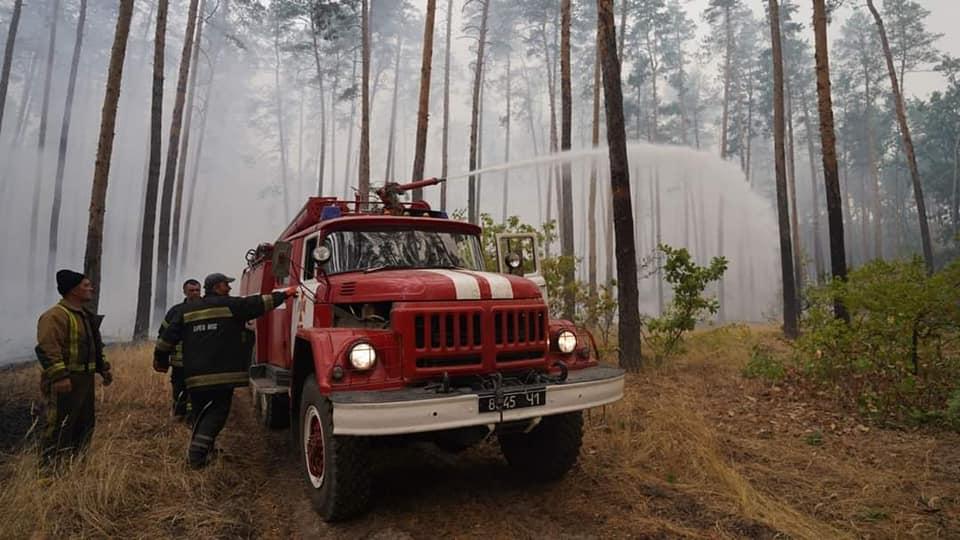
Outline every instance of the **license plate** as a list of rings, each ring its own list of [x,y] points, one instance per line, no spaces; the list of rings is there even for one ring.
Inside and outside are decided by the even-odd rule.
[[[501,394],[499,404],[497,395],[491,394],[484,394],[479,397],[479,413],[485,413],[541,406],[545,405],[546,401],[546,389],[534,389],[523,391],[508,391]]]

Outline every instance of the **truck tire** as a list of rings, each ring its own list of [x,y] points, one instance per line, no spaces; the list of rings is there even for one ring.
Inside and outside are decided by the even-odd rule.
[[[283,429],[289,427],[289,397],[285,394],[265,394],[252,389],[252,397],[258,421],[265,427],[269,429],[276,430]]]
[[[314,509],[325,522],[340,521],[359,515],[367,510],[371,497],[371,481],[368,449],[365,438],[333,435],[332,408],[330,401],[321,395],[312,373],[304,383],[301,397],[299,427],[299,450],[306,487]]]
[[[539,424],[528,433],[504,433],[498,436],[501,450],[511,468],[521,475],[531,480],[548,482],[560,479],[572,468],[577,459],[582,442],[583,422],[581,411],[543,417]]]

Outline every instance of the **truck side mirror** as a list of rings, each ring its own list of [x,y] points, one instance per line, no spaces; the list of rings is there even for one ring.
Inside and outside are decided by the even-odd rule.
[[[287,278],[290,273],[290,269],[292,246],[291,242],[281,241],[274,242],[271,259],[272,265],[272,272],[276,281],[281,281]]]

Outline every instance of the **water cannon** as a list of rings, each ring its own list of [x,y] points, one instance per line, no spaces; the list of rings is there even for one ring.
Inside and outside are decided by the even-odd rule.
[[[405,184],[401,184],[394,182],[388,182],[382,187],[377,189],[376,193],[384,205],[384,213],[388,214],[397,215],[403,214],[404,209],[399,196],[404,193],[411,190],[434,185],[441,183],[446,182],[446,178],[429,178]]]

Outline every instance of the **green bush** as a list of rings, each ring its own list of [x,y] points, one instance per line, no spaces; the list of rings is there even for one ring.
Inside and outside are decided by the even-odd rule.
[[[751,351],[750,357],[742,372],[744,377],[749,378],[758,378],[773,382],[780,382],[786,377],[786,369],[781,359],[774,354],[767,348],[756,344]]]
[[[724,257],[714,257],[708,266],[699,266],[685,248],[674,248],[668,245],[662,244],[657,248],[663,255],[663,278],[673,289],[673,299],[663,315],[646,321],[646,340],[653,350],[654,356],[658,361],[681,351],[683,334],[694,329],[700,317],[706,313],[715,314],[719,309],[719,300],[712,297],[705,297],[703,293],[708,284],[722,278],[728,264]]]
[[[921,259],[907,261],[874,261],[850,273],[846,282],[834,281],[826,286],[808,291],[810,306],[802,320],[802,333],[796,344],[798,359],[806,374],[834,389],[842,396],[856,402],[864,413],[882,419],[912,422],[927,422],[948,417],[952,410],[960,415],[960,358],[957,341],[960,333],[960,262],[954,262],[932,276],[927,276]],[[850,313],[850,324],[834,319],[832,312],[834,298],[840,300]]]

